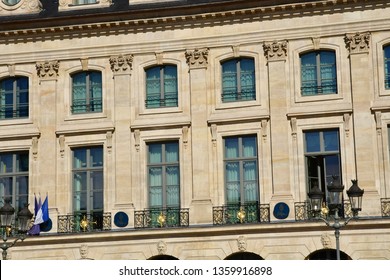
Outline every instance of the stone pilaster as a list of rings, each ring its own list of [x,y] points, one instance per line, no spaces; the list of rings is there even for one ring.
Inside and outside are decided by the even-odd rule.
[[[370,50],[370,32],[363,33],[347,34],[345,37],[346,46],[350,54],[351,89],[352,93],[354,134],[355,144],[355,154],[356,178],[345,178],[349,183],[351,179],[357,179],[359,187],[365,190],[363,198],[363,202],[362,211],[370,215],[375,214],[380,214],[374,205],[378,203],[379,196],[375,181],[377,166],[374,154],[373,144],[376,139],[375,135],[374,118],[371,112],[370,104],[374,97],[372,76],[367,74],[368,66],[370,62],[369,54]],[[345,187],[348,189],[350,185]]]
[[[57,111],[57,82],[59,65],[59,61],[47,61],[36,63],[36,68],[39,81],[39,86],[38,90],[40,107],[39,114],[35,116],[40,130],[40,138],[33,138],[32,149],[32,155],[34,159],[35,170],[37,170],[35,185],[35,191],[41,194],[43,200],[48,194],[49,200],[49,212],[52,212],[51,208],[57,205],[58,200],[64,190],[57,189],[57,180],[56,176],[57,172],[57,151],[56,121]],[[55,231],[56,219],[56,215],[50,215]]]
[[[129,126],[131,117],[130,82],[133,58],[133,55],[120,55],[111,57],[109,60],[114,79],[114,104],[115,110],[114,114],[115,124],[115,130],[112,141],[114,144],[113,153],[115,165],[114,169],[115,175],[115,197],[114,208],[133,208],[132,198],[131,169],[131,150],[129,146],[131,142],[131,132]]]
[[[271,208],[271,212],[275,204],[279,202],[284,202],[288,204],[291,210],[293,209],[293,201],[290,176],[289,145],[288,139],[289,127],[289,123],[287,119],[287,100],[286,63],[288,46],[288,42],[284,40],[271,42],[263,44],[264,53],[268,61],[269,90],[270,124],[270,134],[272,165],[272,195],[270,203]],[[290,218],[293,218],[293,211],[290,211]]]
[[[208,90],[206,80],[206,73],[208,62],[208,55],[209,51],[206,47],[205,49],[196,49],[192,51],[186,51],[185,56],[189,67],[190,79],[191,118],[192,170],[192,201],[191,210],[192,212],[190,216],[192,220],[191,223],[211,223],[212,209],[210,193],[209,162],[209,131],[207,125],[208,100],[207,95]],[[199,215],[192,214],[193,213],[199,213]]]

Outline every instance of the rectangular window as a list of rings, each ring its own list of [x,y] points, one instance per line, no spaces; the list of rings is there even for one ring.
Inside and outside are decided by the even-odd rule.
[[[159,208],[180,207],[180,177],[179,154],[179,147],[178,142],[164,142],[162,143],[152,143],[148,144],[148,174],[149,196],[149,207],[154,208]]]
[[[0,119],[21,118],[25,118],[29,116],[29,92],[28,77],[14,77],[10,78],[4,79],[0,81]]]
[[[164,65],[150,68],[146,70],[146,99],[145,104],[146,108],[176,107],[178,106],[178,95],[177,72],[177,67],[173,65]]]
[[[255,83],[255,71],[254,60],[250,58],[242,58],[238,59],[233,59],[226,61],[222,63],[222,101],[225,102],[252,100],[256,100]]]
[[[301,68],[301,92],[302,96],[306,96],[326,94],[337,94],[337,82],[336,63],[336,59],[334,51],[316,51],[303,54],[300,56]]]
[[[72,166],[73,186],[73,209],[76,220],[76,226],[79,226],[80,220],[87,218],[95,230],[102,228],[104,200],[103,193],[104,188],[103,173],[103,149],[100,145],[95,147],[86,147],[73,149],[73,162]]]
[[[305,148],[305,154],[307,178],[307,184],[309,190],[315,186],[317,186],[325,193],[324,202],[327,198],[327,186],[333,182],[333,176],[337,176],[342,183],[339,138],[339,133],[338,129],[330,129],[328,130],[310,130],[304,132]]]
[[[228,204],[233,203],[239,204],[250,203],[259,203],[258,164],[257,141],[257,136],[241,136],[239,137],[228,137],[224,138],[224,156],[225,178],[225,184],[226,200]]]
[[[71,108],[73,114],[85,113],[96,112],[102,112],[102,76],[100,72],[94,71],[85,71],[72,75],[72,104]]]
[[[0,198],[10,198],[11,204],[15,209],[16,214],[28,203],[29,183],[29,156],[28,152],[9,152],[5,153],[0,153]],[[2,204],[4,200],[1,200],[0,203]]]

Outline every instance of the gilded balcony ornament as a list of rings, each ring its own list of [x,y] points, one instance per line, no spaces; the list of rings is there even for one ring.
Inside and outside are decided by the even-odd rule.
[[[243,207],[240,207],[240,209],[237,214],[237,218],[239,219],[240,223],[243,223],[246,217],[246,213]]]
[[[84,215],[81,221],[80,222],[80,228],[82,228],[84,232],[87,230],[90,224],[97,224],[97,222],[91,221],[89,221],[85,215]]]
[[[163,227],[166,221],[166,216],[161,212],[157,219],[158,224],[159,222],[160,227]]]

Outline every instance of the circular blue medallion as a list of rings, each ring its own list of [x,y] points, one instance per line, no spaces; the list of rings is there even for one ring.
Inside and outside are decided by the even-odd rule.
[[[126,227],[128,224],[128,215],[124,212],[117,212],[114,217],[114,224],[118,227]]]
[[[52,220],[49,218],[47,221],[41,224],[40,225],[40,230],[43,232],[49,232],[52,228]]]
[[[286,219],[288,217],[289,213],[289,207],[286,203],[282,202],[280,202],[276,204],[274,208],[273,215],[278,219]]]

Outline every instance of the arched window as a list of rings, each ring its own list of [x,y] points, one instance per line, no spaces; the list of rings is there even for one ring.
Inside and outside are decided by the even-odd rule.
[[[320,50],[318,51],[314,51],[303,54],[300,56],[301,70],[301,92],[302,96],[307,96],[327,94],[337,94],[337,85],[336,62],[336,57],[334,51],[326,50]]]
[[[0,81],[0,119],[21,118],[27,118],[29,115],[29,83],[27,77],[16,76],[16,77],[7,78]]]
[[[384,76],[385,82],[385,87],[386,89],[390,89],[390,45],[386,45],[388,46],[384,46],[383,50],[384,52],[384,66],[385,78]]]
[[[256,100],[255,81],[255,70],[254,59],[250,58],[237,58],[225,61],[221,63],[222,69],[222,102],[229,102],[249,100]]]
[[[146,97],[145,104],[146,108],[176,107],[178,106],[178,90],[177,71],[177,67],[174,65],[162,65],[149,68],[145,70],[146,74]]]
[[[96,112],[102,112],[102,77],[101,72],[97,71],[84,71],[72,75],[72,101],[71,110],[73,114],[85,113]]]

